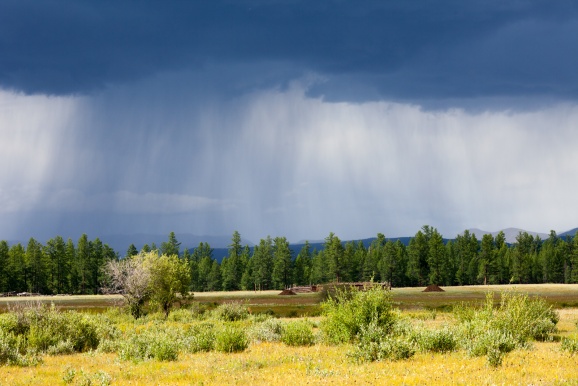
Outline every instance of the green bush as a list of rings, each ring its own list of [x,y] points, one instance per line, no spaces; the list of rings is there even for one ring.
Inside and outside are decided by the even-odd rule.
[[[363,291],[353,289],[348,291],[342,290],[338,290],[334,296],[330,296],[322,305],[325,318],[321,323],[320,327],[327,341],[334,344],[350,342],[355,340],[363,327],[369,326],[372,323],[387,331],[391,329],[397,319],[397,314],[393,312],[392,305],[391,294],[387,291],[377,286],[375,286]]]
[[[459,338],[455,330],[446,326],[444,328],[436,330],[416,329],[411,338],[420,350],[426,352],[433,352],[442,353],[454,351],[458,348]]]
[[[312,330],[311,325],[306,321],[298,321],[296,322],[291,322],[285,325],[281,332],[281,341],[285,344],[291,346],[312,346],[315,342],[315,337]]]
[[[270,317],[261,322],[253,324],[250,329],[248,333],[251,341],[256,342],[277,342],[281,340],[281,336],[283,329],[283,323],[277,319]]]
[[[212,314],[216,319],[227,322],[231,322],[243,320],[248,318],[249,314],[248,308],[243,304],[231,302],[232,303],[224,303],[220,305],[212,311]]]
[[[0,314],[0,331],[3,331],[7,333],[12,333],[16,335],[24,335],[28,333],[30,327],[30,323],[29,319],[25,317],[24,312],[13,312]]]
[[[173,361],[178,359],[179,345],[178,341],[173,335],[163,331],[152,329],[144,332],[130,335],[127,339],[121,341],[118,346],[118,352],[120,360],[130,360],[134,362],[138,362],[143,360],[154,359],[161,361]]]
[[[57,345],[53,345],[49,347],[45,352],[49,355],[64,355],[71,354],[75,352],[73,343],[69,340],[65,340],[67,341],[60,341],[55,344]]]
[[[32,366],[34,366],[42,362],[41,358],[34,352],[27,352],[25,343],[22,337],[22,335],[18,336],[11,332],[6,332],[0,329],[0,365]]]
[[[501,300],[498,307],[494,307],[492,292],[487,295],[485,305],[480,309],[462,306],[457,308],[454,313],[459,322],[465,325],[469,323],[473,326],[477,326],[484,331],[495,329],[511,336],[523,347],[528,340],[548,340],[556,330],[556,325],[560,319],[558,315],[542,298],[531,298],[526,294],[506,291],[501,294]],[[473,335],[478,335],[478,331],[473,331]]]
[[[28,347],[41,352],[53,352],[57,353],[72,352],[81,352],[97,348],[99,343],[98,328],[96,323],[87,315],[72,311],[61,313],[53,308],[30,312],[30,326],[28,334]],[[71,350],[64,348],[68,346]]]
[[[563,337],[561,341],[561,350],[569,352],[572,356],[578,352],[578,337],[574,336],[570,337]]]
[[[462,306],[456,307],[454,313],[460,325],[462,337],[462,345],[471,356],[477,356],[488,355],[488,365],[495,367],[501,365],[504,355],[517,348],[524,348],[528,347],[530,340],[545,340],[550,339],[555,331],[559,316],[542,298],[531,298],[526,294],[508,291],[502,293],[500,304],[494,308],[494,297],[492,293],[488,293],[484,307],[478,308]]]
[[[189,308],[182,308],[175,310],[171,311],[167,319],[169,321],[183,323],[191,323],[204,319],[204,310],[196,303]]]
[[[214,349],[216,336],[215,331],[212,324],[206,323],[194,325],[188,330],[184,334],[182,341],[183,346],[186,351],[190,353],[205,352],[211,351]]]
[[[493,346],[488,349],[487,356],[487,363],[492,367],[498,367],[502,365],[503,359],[505,355],[505,352],[501,351],[498,347]]]
[[[150,349],[151,357],[157,360],[162,361],[175,361],[178,359],[178,355],[179,349],[178,344],[174,340],[167,336],[162,336],[152,340],[150,344]]]
[[[504,354],[512,351],[517,348],[520,348],[519,342],[510,334],[506,332],[494,329],[483,331],[476,329],[476,336],[465,336],[464,343],[464,347],[469,356],[475,357],[479,356],[488,355],[489,351],[496,350]]]
[[[502,293],[500,306],[496,313],[495,326],[500,329],[508,331],[521,342],[531,339],[543,341],[549,339],[556,330],[556,325],[559,320],[559,315],[541,298],[531,298],[526,294],[524,294],[508,291]]]
[[[17,346],[16,339],[12,333],[6,333],[0,330],[0,365],[7,364],[11,364],[17,361],[20,355]]]
[[[367,362],[383,360],[398,360],[407,359],[413,356],[416,352],[415,345],[411,338],[412,334],[411,326],[400,319],[393,327],[389,326],[385,327],[372,323],[361,328],[358,341],[355,345],[353,350],[347,354],[357,362]]]
[[[100,352],[105,353],[115,353],[119,350],[120,346],[120,339],[102,339],[99,345],[97,350]]]
[[[218,331],[216,335],[215,346],[216,351],[227,353],[242,352],[248,348],[249,342],[245,331],[239,328],[230,326],[226,326],[219,331]]]

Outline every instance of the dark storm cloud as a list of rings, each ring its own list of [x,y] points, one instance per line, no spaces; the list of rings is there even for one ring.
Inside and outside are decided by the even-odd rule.
[[[107,86],[142,79],[162,72],[202,70],[210,66],[222,66],[224,73],[230,64],[236,69],[245,64],[247,74],[238,74],[237,82],[215,83],[224,92],[267,86],[269,82],[281,84],[299,74],[316,73],[326,80],[310,90],[310,94],[324,94],[328,99],[356,100],[385,98],[415,100],[446,98],[534,95],[559,99],[573,99],[578,96],[577,83],[578,52],[575,48],[578,34],[578,6],[572,1],[445,1],[230,1],[159,2],[100,1],[54,1],[3,1],[0,8],[0,87],[50,94],[89,93]]]

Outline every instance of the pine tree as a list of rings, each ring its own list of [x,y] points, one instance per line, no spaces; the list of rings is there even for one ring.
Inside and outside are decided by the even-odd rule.
[[[292,261],[291,251],[289,247],[289,243],[285,237],[277,237],[274,239],[273,254],[273,269],[272,274],[273,288],[282,289],[290,285],[291,285],[292,279],[291,267]]]
[[[100,239],[96,238],[95,240],[89,242],[89,259],[88,270],[89,272],[87,293],[98,294],[99,290],[101,287],[101,281],[102,271],[105,264],[104,247]]]
[[[354,256],[353,255],[354,260],[353,264],[350,265],[349,269],[349,273],[352,281],[358,282],[359,281],[363,281],[363,270],[364,262],[368,253],[368,251],[362,241],[358,241],[357,245],[355,249]]]
[[[212,259],[214,250],[211,247],[209,243],[204,242],[200,242],[198,246],[193,251],[191,257],[192,260],[197,262],[199,263],[203,258],[208,257]]]
[[[66,245],[63,238],[60,236],[56,236],[56,237],[48,241],[45,247],[45,253],[48,258],[48,262],[49,266],[48,271],[48,288],[51,293],[56,294],[64,293],[65,288],[68,288],[67,283],[67,276],[70,269],[70,265],[66,255]]]
[[[443,241],[442,235],[434,227],[428,242],[428,251],[427,260],[429,272],[429,283],[431,284],[438,285],[443,283],[443,270],[447,258],[446,251]]]
[[[516,242],[511,255],[511,283],[520,283],[524,284],[532,282],[532,254],[534,250],[534,238],[526,232],[520,232],[516,238]]]
[[[168,241],[166,242],[162,242],[161,245],[160,253],[168,256],[174,255],[179,256],[180,254],[180,247],[181,243],[177,241],[177,239],[174,232],[172,231],[171,231],[168,237]]]
[[[130,257],[134,256],[138,254],[138,251],[135,245],[134,244],[130,244],[125,255],[125,257]]]
[[[362,276],[362,281],[369,281],[371,280],[380,281],[381,277],[380,278],[379,266],[382,256],[382,246],[378,236],[378,239],[373,241],[368,250],[363,260],[361,276]]]
[[[46,260],[45,255],[43,252],[43,246],[33,238],[30,239],[26,249],[26,259],[28,267],[29,277],[29,292],[38,293],[47,293]]]
[[[422,230],[418,231],[414,237],[410,241],[408,248],[408,255],[409,259],[408,262],[407,275],[412,284],[420,286],[425,285],[429,280],[429,272],[427,260],[428,260],[429,250],[428,237],[426,236],[429,232],[429,227],[425,226],[424,229],[426,233],[422,232]]]
[[[470,233],[469,230],[465,230],[463,235],[458,235],[455,240],[456,266],[456,273],[455,278],[458,285],[464,285],[473,284],[474,280],[477,275],[477,265],[475,260],[477,257],[477,253],[479,246],[475,235]],[[470,273],[474,268],[475,270],[474,278],[472,278]]]
[[[312,259],[311,282],[314,284],[327,283],[330,277],[327,259],[324,250],[318,251],[315,248],[312,254]]]
[[[256,287],[253,278],[254,277],[253,272],[253,267],[254,259],[251,257],[249,257],[245,265],[245,269],[241,278],[241,289],[246,290],[256,290]]]
[[[7,241],[4,240],[0,241],[0,292],[5,292],[9,291],[8,286],[8,276],[10,275],[9,270],[9,246]]]
[[[342,280],[343,270],[343,255],[344,249],[340,239],[331,232],[325,240],[324,247],[324,254],[328,264],[329,274],[330,279],[338,282]]]
[[[270,236],[266,236],[268,237],[260,240],[259,245],[254,247],[253,258],[253,265],[252,269],[254,288],[258,290],[264,290],[272,288],[273,254],[273,242]]]
[[[80,281],[77,267],[76,258],[76,247],[72,239],[68,238],[67,241],[65,251],[65,257],[66,265],[69,269],[68,274],[67,274],[63,283],[63,293],[78,293],[78,285]]]
[[[456,256],[454,244],[450,239],[446,244],[446,254],[447,258],[445,261],[443,268],[443,281],[444,285],[449,286],[454,285],[456,273],[456,264],[455,266]]]
[[[90,266],[90,244],[86,234],[83,234],[79,239],[77,243],[75,264],[75,268],[77,272],[78,278],[78,285],[76,289],[78,294],[87,294],[89,290]]]
[[[489,284],[496,284],[497,281],[496,278],[497,269],[496,264],[496,252],[494,240],[493,236],[490,234],[485,234],[482,238],[480,251],[479,256],[479,269],[478,278],[484,285]]]
[[[21,292],[28,290],[28,285],[26,273],[25,258],[26,251],[20,243],[18,243],[11,246],[9,250],[9,257],[8,270],[9,276],[7,277],[8,287],[10,291]]]
[[[574,237],[571,244],[572,246],[570,256],[570,263],[572,268],[571,271],[570,282],[573,283],[578,283],[578,234],[574,236]]]
[[[214,261],[212,258],[212,252],[211,255],[207,255],[201,258],[201,260],[198,265],[198,280],[195,287],[192,287],[194,291],[209,291],[209,276],[210,276]]]
[[[220,266],[216,260],[213,260],[211,270],[208,277],[207,287],[208,291],[217,291],[222,289],[222,283]]]
[[[241,245],[241,238],[239,232],[235,231],[232,238],[232,243],[229,247],[229,256],[224,260],[221,272],[222,278],[223,290],[228,291],[239,290],[244,269],[242,257],[243,249]]]

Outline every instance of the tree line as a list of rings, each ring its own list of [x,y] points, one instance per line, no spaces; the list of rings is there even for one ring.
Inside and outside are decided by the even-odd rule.
[[[252,248],[241,244],[240,232],[234,232],[226,257],[220,263],[213,257],[213,250],[208,243],[201,242],[196,248],[180,250],[180,244],[172,231],[161,247],[145,245],[140,251],[132,244],[123,257],[97,238],[91,241],[83,234],[76,243],[58,236],[43,245],[31,237],[26,247],[19,243],[10,246],[6,241],[0,241],[0,292],[29,292],[47,294],[97,294],[107,283],[106,266],[108,262],[156,251],[159,256],[177,256],[186,262],[190,270],[190,289],[194,291],[247,290],[281,289],[293,285],[304,285],[330,282],[387,281],[393,286],[456,285],[526,283],[578,283],[578,237],[561,239],[553,230],[546,240],[521,231],[512,245],[507,243],[503,231],[496,235],[486,234],[480,239],[467,231],[446,242],[436,228],[426,225],[413,236],[407,246],[400,241],[387,239],[381,232],[368,247],[361,241],[342,242],[334,233],[330,233],[319,250],[306,243],[296,253],[285,237],[266,237]]]

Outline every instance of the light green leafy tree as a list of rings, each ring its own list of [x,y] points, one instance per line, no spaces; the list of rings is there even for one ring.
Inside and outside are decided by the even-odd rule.
[[[109,285],[107,289],[109,293],[119,293],[124,297],[130,309],[132,315],[136,318],[140,317],[147,302],[158,306],[167,317],[173,305],[179,299],[189,298],[190,272],[187,262],[174,255],[169,256],[165,255],[158,256],[155,251],[136,255],[126,259],[109,261],[106,267],[106,271],[109,277]]]
[[[150,255],[146,255],[145,263],[150,273],[150,299],[152,304],[158,306],[167,317],[174,303],[179,299],[186,300],[189,296],[189,287],[191,279],[190,269],[186,261],[180,258],[176,255],[162,255],[158,257]]]

